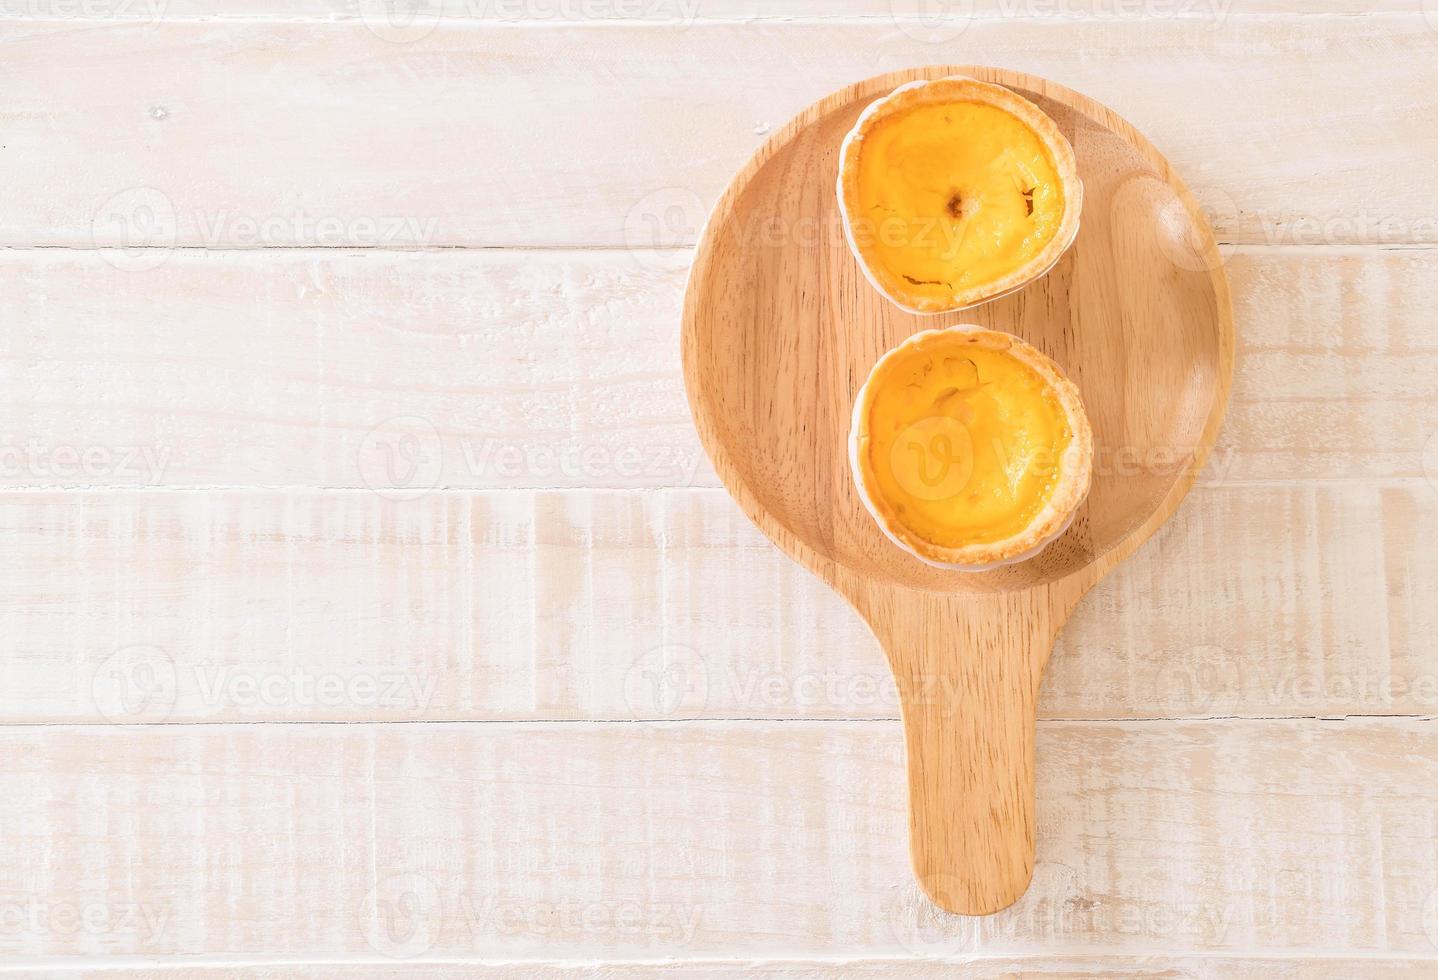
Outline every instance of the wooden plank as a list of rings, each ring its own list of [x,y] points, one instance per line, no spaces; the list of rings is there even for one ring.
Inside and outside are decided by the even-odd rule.
[[[287,22],[311,20],[359,21],[397,43],[413,43],[442,24],[606,25],[616,23],[653,23],[686,28],[701,23],[811,20],[829,22],[859,19],[887,21],[933,43],[957,40],[974,19],[1092,18],[1102,20],[1181,20],[1203,26],[1249,16],[1373,15],[1379,13],[1424,14],[1424,0],[1307,0],[1300,11],[1292,0],[1149,0],[1142,4],[1111,0],[967,0],[963,3],[926,5],[920,0],[657,0],[511,0],[497,3],[472,0],[428,0],[407,5],[374,0],[49,0],[29,0],[4,8],[5,18],[25,20],[134,21],[149,23],[202,18],[235,21]]]
[[[686,958],[926,955],[999,957],[1218,952],[1248,956],[1434,957],[1432,911],[1438,868],[1433,813],[1438,802],[1438,728],[1414,722],[1041,723],[1038,757],[1039,861],[1032,889],[1013,909],[981,920],[932,913],[909,878],[899,729],[895,722],[600,725],[215,726],[0,730],[0,901],[8,913],[0,947],[10,965],[44,967],[48,958],[108,954],[160,959],[208,954],[302,957]]]
[[[859,618],[837,597],[766,542],[721,491],[443,494],[397,504],[365,493],[29,493],[0,496],[0,634],[9,639],[0,666],[0,722],[159,721],[732,718],[894,718],[898,705],[881,652]],[[1437,561],[1424,544],[1438,536],[1434,488],[1412,482],[1385,488],[1350,485],[1209,487],[1196,490],[1171,523],[1084,599],[1062,634],[1044,682],[1040,711],[1045,718],[1170,718],[1438,714]]]
[[[692,428],[678,366],[678,314],[688,253],[579,251],[344,254],[333,252],[181,253],[144,275],[122,272],[96,253],[20,249],[0,254],[6,346],[0,353],[0,487],[280,486],[381,487],[404,499],[437,485],[459,488],[718,486]],[[1415,477],[1438,472],[1438,408],[1430,381],[1438,372],[1438,336],[1430,312],[1438,303],[1438,250],[1333,253],[1259,248],[1230,258],[1240,348],[1233,403],[1207,481]],[[1099,466],[1143,465],[1142,459],[1107,451]],[[677,269],[648,261],[679,257]]]
[[[486,980],[660,980],[673,976],[691,980],[731,980],[739,976],[757,976],[782,980],[836,980],[854,976],[885,980],[991,980],[996,977],[1008,980],[1175,980],[1219,977],[1261,980],[1370,980],[1429,980],[1436,966],[1431,960],[1416,959],[1303,957],[1266,959],[1206,955],[1185,957],[1158,954],[1142,956],[1125,955],[1053,957],[979,957],[962,960],[906,959],[756,961],[749,959],[723,961],[613,962],[586,965],[554,964],[537,961],[490,965],[481,962],[441,963],[418,961],[363,963],[347,959],[341,964],[316,965],[257,961],[242,967],[191,966],[115,966],[34,971],[26,967],[23,975],[34,980],[79,980],[90,977],[118,980],[171,980],[180,973],[193,980],[328,980],[340,973],[353,980],[464,980],[476,977]],[[0,965],[0,976],[15,975]]]
[[[0,388],[9,398],[4,419],[7,485],[232,485],[389,486],[418,492],[433,486],[669,486],[715,482],[692,430],[679,376],[677,310],[684,272],[651,270],[619,253],[512,253],[467,255],[183,254],[148,275],[127,275],[93,254],[0,253],[0,289],[6,297],[6,349],[0,353]],[[105,464],[92,477],[74,465],[54,473],[50,454],[59,447],[101,451]],[[411,471],[402,441],[412,433],[422,465]],[[32,441],[48,451],[35,461],[14,449]]]
[[[1268,243],[1432,243],[1438,240],[1438,181],[1414,179],[1438,153],[1438,102],[1428,70],[1435,18],[1415,12],[1372,17],[965,18],[960,38],[925,33],[924,20],[783,21],[608,24],[599,42],[592,21],[542,29],[440,19],[412,43],[394,43],[362,20],[319,23],[182,20],[10,21],[0,27],[7,55],[0,67],[6,152],[0,156],[0,244],[261,246],[664,245],[692,243],[707,206],[761,141],[805,105],[856,79],[916,64],[973,58],[1051,77],[1107,103],[1156,142],[1208,206],[1223,240]]]

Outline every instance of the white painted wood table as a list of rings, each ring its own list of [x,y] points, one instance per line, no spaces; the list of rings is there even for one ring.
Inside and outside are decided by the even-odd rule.
[[[398,17],[344,0],[16,0],[0,7],[0,970],[17,974],[588,977],[1127,975],[1433,976],[1438,967],[1438,120],[1438,1],[969,0],[926,10],[914,0],[451,0]],[[1208,206],[1228,258],[1240,341],[1234,397],[1214,464],[1172,522],[1083,602],[1061,639],[1043,691],[1038,754],[1039,868],[1021,903],[987,920],[932,913],[908,874],[901,737],[882,655],[852,611],[763,540],[721,490],[692,432],[680,381],[676,328],[686,264],[704,209],[767,133],[829,90],[882,71],[934,62],[998,64],[1051,77],[1107,103],[1151,137]]]

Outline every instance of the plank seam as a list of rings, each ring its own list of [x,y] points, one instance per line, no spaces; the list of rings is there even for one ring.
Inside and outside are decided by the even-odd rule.
[[[404,968],[422,966],[544,967],[563,970],[681,967],[701,969],[814,966],[824,968],[869,965],[977,965],[1016,962],[1037,964],[1058,961],[1106,963],[1151,960],[1265,961],[1276,964],[1329,961],[1438,962],[1438,952],[1356,949],[1275,951],[1176,949],[1171,946],[1125,948],[1120,953],[1105,952],[1106,947],[1089,945],[1010,953],[997,950],[972,956],[926,957],[922,956],[808,957],[796,958],[781,956],[683,959],[670,957],[647,959],[569,959],[424,956],[400,960],[371,957],[367,955],[314,957],[304,954],[280,954],[249,957],[221,954],[175,955],[162,958],[124,955],[10,958],[0,969],[0,975],[23,975],[37,967],[83,968],[87,972],[143,969],[177,971],[201,967],[221,969],[270,966],[319,967],[327,966]]]
[[[20,243],[0,243],[0,255],[11,252],[108,253],[131,253],[143,249],[187,254],[276,253],[362,253],[366,255],[443,253],[450,252],[530,252],[671,253],[696,251],[694,244],[646,246],[639,248],[617,243],[467,243],[398,245],[394,244],[319,244],[194,245],[190,244],[161,245],[107,246],[40,242]],[[1216,245],[1234,250],[1229,254],[1360,255],[1375,252],[1438,252],[1438,240],[1417,240],[1409,242],[1386,242],[1364,239],[1345,242],[1271,242],[1216,238]]]
[[[79,495],[88,493],[121,495],[216,494],[299,495],[373,495],[376,491],[363,486],[347,486],[195,484],[190,485],[82,484],[24,484],[6,485],[0,482],[0,495]],[[570,485],[518,485],[482,487],[439,487],[426,491],[425,496],[480,497],[508,494],[624,494],[629,495],[690,494],[727,495],[727,491],[720,485],[639,487]],[[1420,489],[1434,486],[1425,476],[1353,476],[1315,478],[1227,479],[1208,484],[1200,481],[1189,493],[1249,488]],[[1284,447],[1262,451],[1268,453],[1295,452]],[[392,501],[397,506],[417,501]]]
[[[809,27],[867,27],[886,24],[931,24],[932,18],[916,15],[874,13],[831,16],[789,16],[781,14],[747,13],[732,17],[677,17],[644,19],[619,17],[507,19],[474,17],[452,12],[445,8],[439,18],[448,27],[521,31],[572,29],[634,29],[663,30],[704,28],[719,29],[758,26]],[[1082,12],[1055,10],[1048,12],[1006,13],[1002,11],[963,14],[969,24],[1013,25],[1018,24],[1047,25],[1093,24],[1145,26],[1157,20],[1201,23],[1214,20],[1208,10],[1176,11],[1162,18],[1137,18],[1122,12]],[[263,26],[310,25],[365,26],[362,16],[350,14],[292,14],[164,14],[160,22],[178,24],[231,24]],[[1228,9],[1223,19],[1255,24],[1334,21],[1369,21],[1380,19],[1426,21],[1423,10],[1388,10],[1247,12]],[[130,14],[55,16],[49,12],[26,16],[23,12],[0,17],[0,25],[102,25],[151,24],[157,18],[142,11]]]
[[[0,721],[0,734],[38,729],[51,729],[77,732],[184,728],[251,729],[258,726],[386,728],[403,726],[464,727],[476,726],[553,727],[577,728],[622,725],[660,728],[710,725],[718,727],[781,725],[850,725],[899,724],[898,716],[850,717],[828,716],[806,717],[729,717],[716,716],[678,719],[592,718],[486,718],[464,719],[455,718],[374,720],[272,719],[206,721],[201,719],[129,723],[56,721]],[[1426,723],[1438,720],[1433,714],[1387,714],[1368,713],[1337,715],[1251,715],[1120,717],[1043,717],[1037,721],[1038,727],[1104,725],[1131,726],[1214,724],[1218,723],[1289,724],[1300,722],[1323,726],[1354,722],[1356,727],[1369,725]]]

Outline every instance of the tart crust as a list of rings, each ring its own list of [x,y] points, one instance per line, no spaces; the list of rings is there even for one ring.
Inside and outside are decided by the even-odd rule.
[[[917,333],[879,358],[855,399],[849,446],[850,467],[864,505],[890,540],[924,562],[938,567],[968,571],[981,571],[1033,557],[1067,529],[1090,487],[1093,452],[1092,431],[1076,385],[1046,355],[1014,335],[968,324]],[[1054,391],[1071,431],[1071,439],[1059,459],[1056,483],[1048,500],[1026,527],[1016,533],[996,541],[953,547],[940,546],[921,537],[901,522],[893,506],[879,491],[871,474],[869,416],[878,389],[874,382],[890,359],[925,350],[948,350],[967,345],[1005,352],[1034,371]]]
[[[866,107],[841,144],[837,189],[846,241],[868,280],[889,300],[908,312],[922,314],[948,313],[982,304],[1021,288],[1048,272],[1072,243],[1078,231],[1083,191],[1072,147],[1051,118],[1031,102],[1007,88],[964,76],[950,76],[939,80],[909,82]],[[1063,215],[1055,234],[1034,256],[1006,274],[988,282],[954,291],[947,299],[913,294],[901,278],[878,261],[871,262],[856,242],[853,225],[859,206],[859,160],[863,139],[880,121],[922,105],[971,102],[989,105],[1010,113],[1035,133],[1048,151],[1061,185],[1064,201]]]

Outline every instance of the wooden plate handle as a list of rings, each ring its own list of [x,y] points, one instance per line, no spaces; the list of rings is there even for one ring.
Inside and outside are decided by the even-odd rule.
[[[976,915],[993,913],[1010,905],[1023,894],[1032,876],[1035,849],[1034,758],[1036,707],[1040,681],[1062,619],[1049,604],[1046,590],[984,596],[939,595],[895,590],[862,608],[894,669],[902,702],[909,775],[911,857],[920,886],[937,905],[952,912]]]

